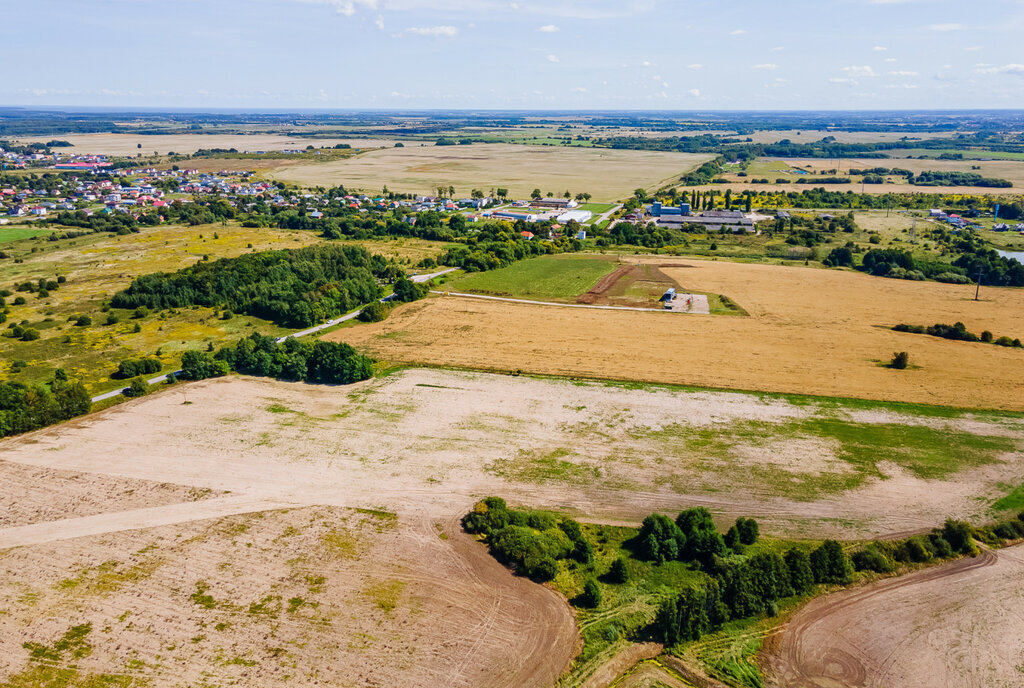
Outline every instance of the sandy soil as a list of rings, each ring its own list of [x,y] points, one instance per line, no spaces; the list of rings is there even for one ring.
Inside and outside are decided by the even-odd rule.
[[[1021,685],[1024,651],[1019,640],[1024,629],[1020,608],[1024,600],[1024,545],[995,552],[985,552],[979,556],[814,600],[787,624],[776,654],[768,658],[775,676],[772,685],[788,688],[831,688],[835,686],[927,688],[1008,687]]]
[[[178,503],[208,498],[212,494],[210,490],[166,483],[125,479],[73,471],[64,471],[12,463],[0,460],[0,482],[3,486],[0,496],[0,529],[63,518],[79,517],[102,513],[112,508],[131,509]]]
[[[198,521],[145,530],[64,540],[0,552],[0,676],[14,678],[27,667],[26,641],[50,645],[73,625],[92,623],[90,656],[76,662],[81,677],[117,673],[161,686],[228,685],[463,686],[547,686],[560,672],[576,638],[570,610],[555,593],[513,576],[451,522],[399,522],[392,517],[329,507],[311,507]]]
[[[306,185],[343,185],[347,188],[378,190],[385,185],[393,191],[431,193],[440,185],[454,185],[458,195],[468,195],[471,189],[508,188],[513,197],[528,197],[534,187],[561,196],[564,191],[591,193],[595,200],[610,200],[628,197],[638,187],[657,188],[714,156],[663,152],[530,146],[503,144],[474,144],[470,146],[419,146],[408,142],[404,147],[369,152],[343,161],[291,166],[272,174],[276,178]]]
[[[1019,315],[1024,309],[1024,289],[982,289],[982,301],[974,302],[974,287],[886,279],[845,271],[686,259],[689,268],[661,268],[687,291],[726,294],[749,312],[751,317],[712,316],[564,309],[440,296],[398,308],[385,322],[336,332],[326,338],[347,341],[391,362],[425,363],[550,374],[632,379],[706,386],[1024,411],[1024,356],[1020,350],[897,332],[886,329],[900,322],[919,324],[964,322],[971,331],[990,330],[998,336],[1024,337]],[[896,372],[878,365],[899,350],[909,351],[914,369]]]
[[[73,147],[56,149],[60,151],[81,154],[98,154],[116,156],[159,153],[165,155],[170,152],[181,154],[191,154],[200,149],[222,148],[227,149],[234,148],[240,152],[277,151],[284,149],[303,149],[307,146],[326,147],[345,142],[355,148],[373,148],[393,145],[392,141],[381,139],[352,139],[348,138],[310,139],[272,134],[235,135],[205,134],[136,135],[131,134],[69,134],[53,137],[28,137],[18,140],[25,143],[50,141],[55,138],[70,142]],[[239,165],[246,161],[234,161]]]

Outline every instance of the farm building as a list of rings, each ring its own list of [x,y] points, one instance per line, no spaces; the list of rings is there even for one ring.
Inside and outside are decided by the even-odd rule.
[[[557,216],[557,221],[560,223],[565,223],[574,220],[579,223],[582,223],[588,221],[593,217],[593,212],[586,210],[570,210]]]
[[[736,227],[753,228],[754,220],[740,211],[708,210],[699,215],[685,215],[663,216],[657,218],[656,223],[660,226],[679,228],[686,225],[703,225],[709,228]]]
[[[574,208],[579,204],[575,201],[570,199],[558,198],[543,198],[532,201],[530,205],[534,207],[562,209],[569,209]]]

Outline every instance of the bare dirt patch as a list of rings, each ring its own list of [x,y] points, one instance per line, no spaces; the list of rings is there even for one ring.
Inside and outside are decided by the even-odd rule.
[[[0,461],[0,483],[4,486],[0,494],[0,529],[62,518],[87,516],[104,512],[111,509],[132,509],[199,500],[211,496],[213,491],[168,483],[123,479],[74,471],[64,471]]]
[[[1018,314],[1024,310],[1024,290],[991,288],[975,303],[973,287],[883,279],[852,272],[797,267],[691,260],[692,268],[657,268],[690,291],[728,295],[751,313],[745,318],[579,309],[548,309],[531,305],[439,297],[400,307],[384,322],[329,334],[328,339],[346,341],[390,362],[424,363],[561,375],[627,379],[706,386],[1024,411],[1024,357],[1019,350],[894,332],[887,328],[900,322],[945,323],[964,322],[972,332],[986,330],[1015,337],[1024,335]],[[910,353],[915,370],[893,371],[877,365],[902,349]]]
[[[1024,599],[1024,549],[1020,545],[996,552],[985,551],[979,556],[814,600],[788,623],[775,653],[767,658],[777,685],[786,688],[829,688],[833,686],[904,687],[1016,686],[1021,685],[1024,650],[1019,641],[1024,623],[1019,612]]]

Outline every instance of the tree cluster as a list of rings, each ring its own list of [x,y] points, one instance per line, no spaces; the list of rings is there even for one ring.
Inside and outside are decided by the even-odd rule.
[[[88,412],[91,407],[91,398],[81,383],[56,379],[48,385],[32,386],[10,381],[0,382],[0,437],[26,432],[57,423]]]
[[[214,357],[213,363],[224,363],[236,372],[256,376],[331,384],[349,384],[371,378],[373,373],[371,359],[358,353],[348,344],[323,341],[303,340],[290,337],[279,343],[275,338],[254,333],[249,336],[219,350]]]

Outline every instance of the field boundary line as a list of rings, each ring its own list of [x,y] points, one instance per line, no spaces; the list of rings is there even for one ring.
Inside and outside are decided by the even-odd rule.
[[[489,300],[517,303],[529,305],[554,306],[560,307],[607,310],[617,310],[661,313],[679,313],[684,311],[671,311],[664,309],[643,308],[637,307],[584,304],[565,303],[529,300],[458,292],[445,292],[432,290],[431,293],[443,296],[448,296]]]

